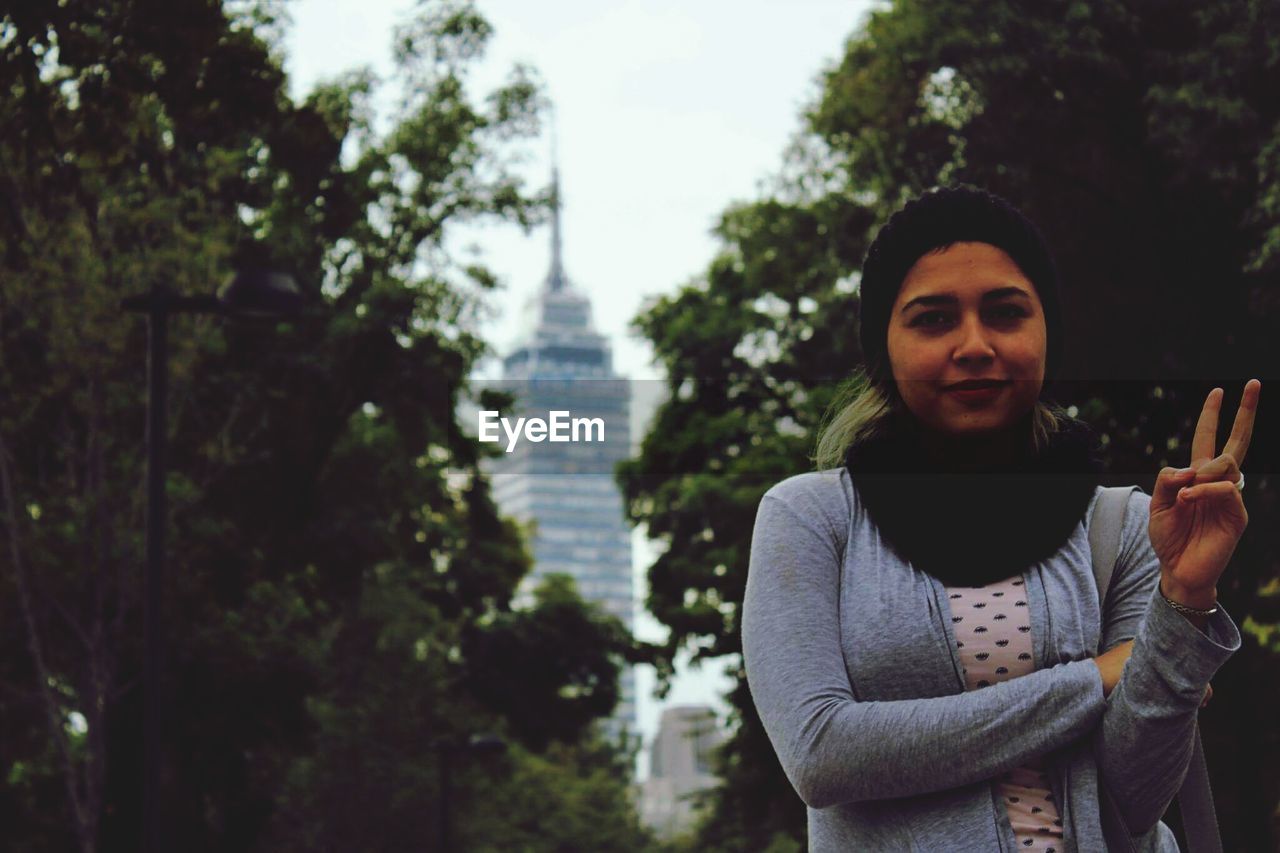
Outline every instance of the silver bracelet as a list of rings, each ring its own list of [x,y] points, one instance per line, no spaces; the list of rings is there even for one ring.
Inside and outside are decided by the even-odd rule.
[[[1164,602],[1178,612],[1189,615],[1209,616],[1219,611],[1216,605],[1210,609],[1205,610],[1193,608],[1187,606],[1170,600],[1158,586],[1157,590]]]

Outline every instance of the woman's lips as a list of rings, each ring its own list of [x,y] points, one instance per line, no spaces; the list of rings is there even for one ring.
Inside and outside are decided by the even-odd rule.
[[[967,388],[963,387],[946,389],[948,393],[952,394],[958,399],[965,402],[982,402],[994,399],[1008,385],[1008,381],[982,387],[973,387]]]

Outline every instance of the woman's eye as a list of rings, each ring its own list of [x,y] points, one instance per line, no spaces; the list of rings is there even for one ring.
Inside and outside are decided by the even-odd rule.
[[[998,317],[1002,319],[1008,319],[1021,318],[1027,314],[1021,307],[1013,305],[998,306],[993,312]]]
[[[947,315],[943,312],[939,311],[930,311],[918,315],[912,325],[921,326],[935,326],[940,324],[947,319]]]

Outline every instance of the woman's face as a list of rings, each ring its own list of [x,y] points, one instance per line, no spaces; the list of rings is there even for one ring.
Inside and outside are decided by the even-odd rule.
[[[1044,381],[1047,350],[1047,332],[1042,306],[1034,287],[1006,252],[986,243],[965,242],[922,256],[906,274],[893,307],[887,332],[887,348],[892,373],[903,402],[926,429],[951,436],[977,437],[984,433],[1010,427],[1034,407]],[[954,386],[970,380],[996,380],[999,384],[986,390],[964,392]]]

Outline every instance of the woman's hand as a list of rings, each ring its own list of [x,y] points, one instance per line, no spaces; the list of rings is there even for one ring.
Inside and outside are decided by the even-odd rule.
[[[1253,379],[1246,383],[1230,437],[1221,455],[1214,456],[1223,390],[1215,387],[1207,397],[1193,439],[1190,467],[1182,469],[1166,467],[1159,473],[1150,505],[1149,538],[1161,564],[1161,590],[1169,599],[1192,607],[1209,608],[1216,600],[1216,586],[1249,520],[1240,493],[1235,486],[1250,442],[1261,388],[1259,380]]]

